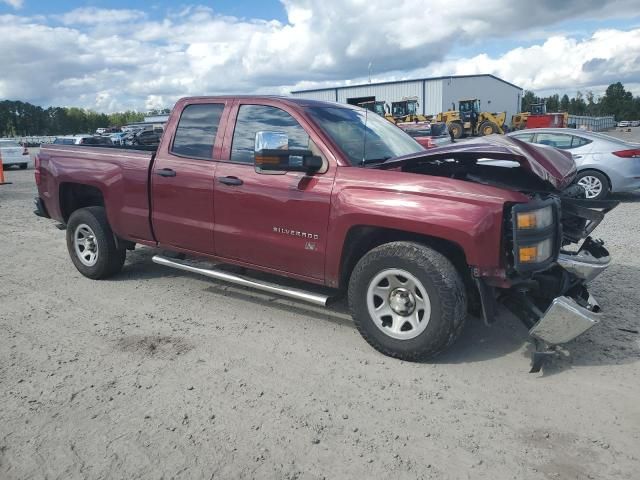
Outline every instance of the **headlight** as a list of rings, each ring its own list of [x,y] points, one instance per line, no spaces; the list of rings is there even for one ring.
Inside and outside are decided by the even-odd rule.
[[[536,199],[531,203],[514,205],[511,210],[512,257],[514,270],[522,273],[527,272],[541,271],[547,268],[556,260],[559,249],[559,236],[560,232],[559,219],[559,202],[554,197],[543,200]]]
[[[518,259],[521,264],[541,263],[549,259],[552,255],[552,238],[547,239],[537,243],[518,247]]]
[[[553,211],[551,205],[550,205],[540,209],[530,211],[517,213],[516,220],[516,225],[518,230],[524,230],[545,229],[552,225],[553,221]]]

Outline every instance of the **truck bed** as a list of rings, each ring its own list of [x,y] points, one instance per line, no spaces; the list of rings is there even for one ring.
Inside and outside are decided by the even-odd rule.
[[[51,217],[64,223],[69,218],[64,205],[79,201],[78,197],[82,195],[74,186],[81,185],[93,187],[110,207],[107,211],[108,219],[114,230],[120,232],[124,238],[144,243],[154,241],[150,221],[150,210],[148,190],[150,168],[156,151],[141,150],[137,148],[93,146],[47,145],[42,147],[38,157],[40,177],[41,194]]]

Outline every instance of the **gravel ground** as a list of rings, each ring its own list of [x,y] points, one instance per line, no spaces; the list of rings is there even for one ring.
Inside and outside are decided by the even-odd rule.
[[[33,172],[12,170],[6,176],[15,183],[0,188],[0,479],[50,478],[241,478],[318,479],[323,478],[636,479],[640,470],[640,384],[639,379],[640,235],[640,194],[619,196],[624,203],[610,214],[596,232],[607,241],[615,262],[591,287],[607,314],[605,321],[575,341],[541,374],[528,374],[530,348],[524,327],[505,313],[491,329],[472,318],[458,343],[434,363],[414,364],[389,359],[375,352],[361,339],[341,305],[327,311],[234,287],[151,263],[152,249],[140,248],[129,255],[123,272],[112,280],[92,281],[80,276],[67,257],[63,232],[32,214]]]

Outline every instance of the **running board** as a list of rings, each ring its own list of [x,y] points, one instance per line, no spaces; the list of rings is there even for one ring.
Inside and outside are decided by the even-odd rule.
[[[208,269],[196,267],[171,259],[158,255],[152,257],[152,262],[162,265],[193,273],[201,274],[208,277],[267,292],[280,295],[324,307],[326,307],[330,297],[325,295],[294,288],[281,286],[274,283],[259,281],[243,276],[216,269]]]

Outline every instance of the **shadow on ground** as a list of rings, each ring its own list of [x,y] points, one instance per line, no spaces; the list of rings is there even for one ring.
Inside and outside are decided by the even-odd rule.
[[[582,336],[558,349],[558,355],[544,368],[544,375],[553,375],[574,367],[629,364],[640,360],[640,333],[640,322],[633,312],[640,311],[640,295],[634,287],[628,291],[620,290],[617,283],[634,285],[628,282],[617,282],[616,278],[640,278],[640,268],[613,264],[603,280],[598,279],[592,289],[599,297],[605,313],[602,322]],[[535,349],[526,329],[514,315],[502,309],[495,323],[488,327],[478,318],[469,315],[465,328],[457,342],[431,363],[454,364],[489,361],[521,350],[524,357],[529,358]],[[213,294],[282,311],[354,328],[344,296],[339,297],[327,309],[207,278],[204,290]],[[140,248],[128,254],[126,268],[112,281],[144,280],[159,277],[177,277],[204,280],[203,276],[154,264],[150,258],[158,251],[150,248]],[[283,279],[271,275],[252,272],[251,276],[283,284]],[[292,280],[284,280],[285,284],[304,289],[317,287]],[[242,268],[225,265],[219,267],[233,272],[244,273]]]

